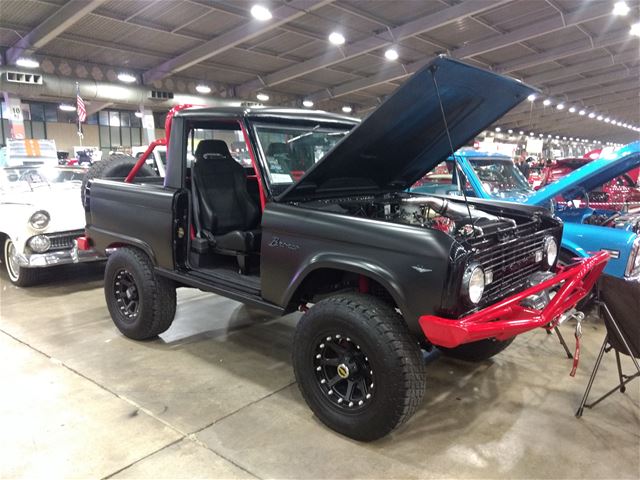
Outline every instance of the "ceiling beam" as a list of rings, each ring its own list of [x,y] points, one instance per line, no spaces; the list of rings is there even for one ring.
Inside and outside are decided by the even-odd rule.
[[[630,50],[614,55],[604,57],[594,60],[586,62],[581,62],[573,66],[561,67],[557,69],[524,78],[523,81],[533,85],[540,85],[552,81],[612,66],[639,60],[639,56],[637,50]]]
[[[107,0],[71,0],[60,7],[49,17],[37,26],[26,35],[15,43],[6,53],[6,60],[8,64],[13,64],[26,52],[33,52],[41,48],[88,14],[105,2]]]
[[[586,39],[574,42],[558,47],[550,49],[538,54],[532,54],[507,62],[494,66],[494,70],[500,73],[511,72],[527,68],[559,59],[586,52],[598,48],[609,46],[635,40],[629,36],[628,29],[623,29],[604,35],[598,36],[590,40]]]
[[[637,86],[624,86],[624,84],[605,88],[600,88],[588,91],[585,95],[594,97],[603,98],[603,100],[596,101],[582,102],[574,100],[565,102],[567,106],[565,110],[559,111],[553,106],[545,107],[538,105],[542,102],[537,102],[532,111],[530,104],[525,106],[526,110],[513,110],[502,118],[507,122],[516,122],[520,121],[527,122],[532,121],[532,119],[539,118],[543,116],[560,115],[558,116],[566,115],[569,107],[573,104],[577,105],[584,103],[588,105],[583,108],[589,112],[595,111],[600,112],[601,108],[597,108],[598,106],[611,104],[617,100],[611,98],[610,94],[620,94],[624,98],[628,97],[628,91],[637,89]]]
[[[473,42],[468,45],[452,50],[449,55],[456,58],[466,58],[486,52],[509,46],[527,39],[546,34],[549,28],[555,31],[566,27],[557,24],[559,18],[561,22],[563,17],[559,16],[553,18],[534,23],[526,27],[503,34],[497,34],[479,42]],[[394,64],[368,78],[347,82],[330,89],[321,90],[310,95],[311,99],[317,102],[325,99],[337,97],[404,77],[418,70],[428,63],[432,59],[428,58],[410,63],[406,65]],[[564,18],[569,20],[575,24],[592,20],[610,14],[610,6],[599,2],[586,8],[581,7],[576,11],[564,15]]]
[[[263,23],[257,20],[251,20],[220,35],[149,70],[143,74],[143,83],[150,83],[181,71],[228,50],[238,45],[287,23],[332,2],[334,0],[295,0],[278,8],[272,12],[273,18]]]
[[[629,79],[631,77],[638,87],[637,80],[640,73],[640,67],[636,67],[629,69],[624,69],[615,72],[611,72],[566,83],[552,87],[547,90],[550,96],[555,96],[567,93],[568,92],[573,92],[596,85],[600,85],[610,83],[614,81]]]
[[[565,122],[569,123],[581,120],[596,123],[596,120],[588,117],[587,115],[583,116],[569,114],[563,111],[561,112],[556,110],[553,112],[548,112],[542,115],[534,115],[530,117],[510,117],[506,116],[495,123],[505,128],[531,128],[542,123],[555,122]],[[613,117],[617,120],[623,110],[629,106],[636,109],[638,108],[638,97],[635,96],[604,104],[605,108],[598,109],[598,114],[605,116]]]
[[[511,0],[469,0],[390,29],[347,45],[341,48],[333,48],[328,50],[322,55],[272,73],[245,83],[239,86],[236,91],[238,96],[245,96],[258,89],[266,87],[271,87],[335,64],[367,53],[405,39],[449,24],[466,17],[483,12],[506,3]]]

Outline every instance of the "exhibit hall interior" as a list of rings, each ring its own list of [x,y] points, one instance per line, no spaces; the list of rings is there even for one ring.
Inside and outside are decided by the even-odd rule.
[[[640,475],[640,0],[0,0],[0,345],[2,392],[0,403],[0,479],[471,479],[638,479]]]

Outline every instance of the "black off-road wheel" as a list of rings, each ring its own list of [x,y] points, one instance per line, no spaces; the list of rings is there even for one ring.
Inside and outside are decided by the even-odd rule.
[[[319,302],[303,315],[296,329],[293,348],[293,363],[296,380],[304,398],[315,415],[331,429],[358,441],[371,441],[383,437],[411,417],[421,403],[425,390],[425,369],[420,348],[416,339],[412,337],[403,319],[392,306],[374,297],[361,294],[344,294],[328,298]]]
[[[93,163],[84,176],[81,186],[81,199],[84,206],[85,204],[85,192],[88,184],[91,180],[108,178],[124,180],[138,160],[131,156],[123,154],[114,154],[105,159]],[[143,165],[136,176],[143,177],[157,176],[154,170],[147,165]]]
[[[438,347],[445,356],[471,362],[478,362],[487,360],[503,351],[514,341],[515,337],[502,341],[491,339],[487,339],[460,345],[459,347],[450,348]]]
[[[145,340],[155,337],[168,329],[171,325],[175,315],[176,307],[176,290],[173,281],[155,275],[151,261],[145,253],[135,248],[126,247],[117,249],[108,259],[105,271],[105,283],[104,288],[106,302],[112,319],[117,328],[127,337],[136,340]]]
[[[28,287],[37,284],[40,280],[40,273],[39,269],[33,268],[26,268],[19,265],[16,256],[16,251],[14,243],[6,236],[3,244],[2,257],[9,280],[15,285],[21,287]]]

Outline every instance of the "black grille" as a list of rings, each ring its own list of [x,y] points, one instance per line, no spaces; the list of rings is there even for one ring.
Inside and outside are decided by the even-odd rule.
[[[501,230],[498,234],[499,243],[491,245],[496,239],[479,238],[470,242],[476,249],[477,253],[473,256],[473,260],[479,263],[485,272],[491,270],[493,274],[493,281],[486,286],[481,305],[486,305],[504,298],[510,294],[523,289],[528,278],[532,273],[542,270],[543,265],[541,261],[536,262],[536,252],[542,252],[544,248],[544,237],[554,234],[554,229],[537,230],[539,224],[535,222],[525,224]]]
[[[62,250],[71,249],[74,244],[74,240],[83,235],[85,231],[81,230],[74,230],[76,231],[60,232],[61,233],[46,234],[50,241],[51,245],[48,251]]]

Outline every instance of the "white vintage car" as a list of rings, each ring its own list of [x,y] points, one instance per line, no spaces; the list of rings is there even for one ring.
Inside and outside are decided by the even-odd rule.
[[[37,283],[43,267],[68,263],[101,260],[99,256],[93,252],[79,252],[75,245],[75,239],[84,233],[85,217],[80,198],[80,186],[85,171],[80,168],[24,166],[0,168],[0,234],[1,258],[11,282],[23,287]]]

